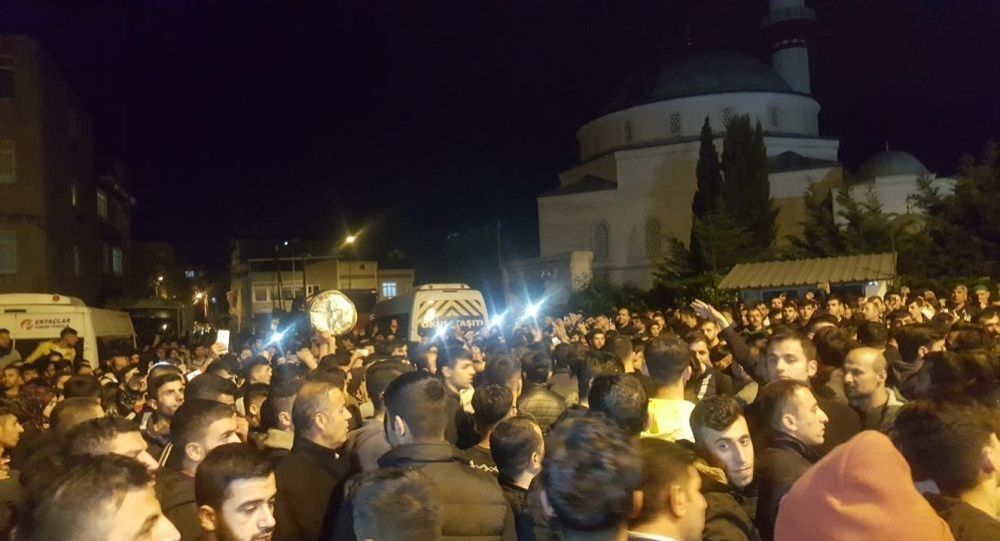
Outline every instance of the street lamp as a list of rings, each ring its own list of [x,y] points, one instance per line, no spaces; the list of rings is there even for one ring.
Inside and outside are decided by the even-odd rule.
[[[345,238],[345,242],[348,244],[354,244],[357,239],[357,235],[349,235]]]

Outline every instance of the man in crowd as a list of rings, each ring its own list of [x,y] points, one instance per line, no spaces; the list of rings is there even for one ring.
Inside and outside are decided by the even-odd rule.
[[[53,434],[64,434],[82,423],[105,416],[105,413],[98,399],[81,397],[69,397],[59,402],[52,410],[50,417],[50,428]]]
[[[137,540],[162,541],[179,541],[181,537],[175,527],[163,514],[154,492],[152,474],[137,460],[117,455],[101,455],[84,459],[62,474],[43,495],[25,519],[19,524],[17,538],[22,541],[127,541]]]
[[[310,381],[303,385],[296,396],[292,413],[295,441],[291,451],[282,461],[276,472],[278,493],[275,514],[277,521],[274,537],[276,541],[314,541],[320,539],[330,500],[343,497],[335,492],[349,476],[349,462],[346,457],[342,458],[338,452],[347,440],[351,415],[346,407],[346,397],[339,386],[321,381]]]
[[[263,357],[254,357],[245,366],[247,385],[258,383],[269,385],[273,372],[269,361]]]
[[[554,515],[554,522],[565,541],[618,541],[625,538],[627,521],[635,512],[636,492],[640,490],[643,478],[643,464],[636,450],[619,429],[600,417],[585,417],[565,420],[557,424],[549,438],[541,475],[544,499]]]
[[[546,434],[566,408],[566,404],[564,398],[550,389],[546,386],[553,373],[552,360],[548,353],[542,350],[534,350],[521,357],[521,367],[524,378],[524,387],[517,404],[518,412],[533,415]]]
[[[988,306],[980,314],[978,320],[979,324],[983,326],[988,333],[996,340],[1000,340],[1000,307],[994,306]]]
[[[199,400],[208,400],[230,405],[234,405],[236,401],[236,395],[238,391],[236,384],[230,380],[213,373],[206,373],[189,380],[185,386],[184,395],[184,401]]]
[[[907,404],[897,418],[894,436],[897,446],[911,466],[915,480],[933,480],[940,493],[925,495],[934,509],[948,524],[957,541],[982,541],[1000,539],[1000,441],[1000,410],[994,405],[980,404],[967,399],[943,399],[934,402],[922,400]]]
[[[170,428],[172,420],[177,411],[184,402],[184,379],[179,373],[171,371],[160,374],[149,382],[147,391],[149,411],[145,412],[140,419],[139,425],[143,435],[149,447],[150,454],[159,461],[165,447],[170,443]]]
[[[588,340],[592,349],[601,350],[605,347],[606,343],[606,335],[604,330],[598,328],[590,333]]]
[[[968,287],[960,283],[954,286],[951,295],[950,310],[957,318],[963,321],[973,321],[978,314],[978,309],[969,302]]]
[[[629,540],[648,539],[669,539],[679,541],[700,541],[705,524],[707,502],[701,491],[701,477],[694,466],[695,455],[677,443],[654,439],[643,439],[638,444],[639,452],[642,462],[641,504],[635,517],[630,519]]]
[[[437,359],[437,369],[445,388],[447,397],[446,403],[448,424],[446,431],[446,439],[453,444],[458,444],[460,439],[466,440],[472,426],[471,416],[466,412],[462,394],[471,393],[473,380],[476,372],[470,351],[460,345],[452,344],[439,349]]]
[[[115,454],[129,457],[141,463],[151,471],[155,471],[158,466],[157,461],[147,452],[147,445],[134,422],[115,417],[101,417],[79,424],[67,433],[64,440],[64,449],[68,457],[89,456],[108,454]]]
[[[22,379],[21,369],[13,365],[8,365],[2,369],[2,378],[0,378],[0,384],[3,388],[3,397],[12,400],[16,400],[19,396],[21,387],[24,383]]]
[[[227,443],[238,443],[236,416],[232,406],[208,400],[187,400],[176,412],[171,423],[171,443],[165,451],[165,465],[157,471],[156,494],[164,513],[179,530],[184,541],[196,541],[201,534],[201,529],[195,497],[194,487],[195,473],[198,466],[212,449]]]
[[[498,468],[491,454],[490,445],[490,438],[497,423],[510,416],[513,410],[513,396],[508,388],[503,386],[494,384],[481,387],[476,389],[472,403],[474,411],[473,417],[477,433],[482,435],[480,442],[463,452],[470,467],[493,474],[498,476]]]
[[[903,396],[908,399],[918,398],[926,393],[930,383],[921,372],[926,357],[929,353],[944,351],[946,334],[932,325],[910,325],[897,328],[893,331],[892,336],[897,346],[900,357],[891,367],[889,382],[900,391]]]
[[[20,353],[14,348],[10,331],[5,328],[0,328],[0,370],[21,361]]]
[[[47,357],[50,353],[55,352],[60,353],[65,360],[73,361],[76,357],[76,346],[79,340],[78,333],[76,330],[70,327],[65,327],[60,333],[60,339],[53,341],[41,342],[32,353],[28,357],[24,359],[24,364],[29,364],[40,358]]]
[[[516,416],[501,421],[494,429],[490,439],[491,452],[498,469],[500,486],[518,524],[518,539],[522,538],[521,518],[528,491],[532,481],[540,472],[545,454],[544,438],[540,427],[530,416]]]
[[[754,477],[755,455],[750,432],[739,403],[731,397],[717,396],[706,399],[695,406],[690,419],[697,453],[712,466],[721,469],[725,475],[725,484],[710,476],[704,476],[702,490],[708,503],[703,538],[707,541],[757,541],[759,537],[751,517],[756,517],[757,499]]]
[[[644,356],[650,379],[655,390],[649,398],[649,428],[643,433],[643,437],[655,437],[672,441],[683,439],[693,441],[694,437],[691,431],[689,420],[694,404],[685,399],[685,384],[691,376],[690,358],[687,343],[673,335],[649,341],[644,348]]]
[[[239,443],[229,443],[213,449],[198,467],[195,478],[195,494],[201,528],[204,533],[202,541],[258,541],[270,539],[275,526],[274,508],[277,491],[273,463],[266,454]]]
[[[761,454],[755,474],[759,489],[759,497],[756,521],[763,541],[771,541],[774,537],[774,526],[781,500],[798,478],[816,462],[820,456],[818,450],[824,441],[828,417],[821,408],[808,384],[795,379],[786,379],[768,384],[761,392],[760,401],[767,428],[771,433],[770,443]]]
[[[425,372],[411,372],[400,376],[389,385],[384,394],[386,406],[386,428],[392,450],[379,460],[379,468],[409,468],[423,473],[431,482],[431,491],[441,508],[442,530],[454,539],[513,540],[516,535],[514,520],[495,476],[468,467],[460,451],[446,440],[448,397],[443,382]],[[338,539],[352,539],[341,530],[350,526],[349,518],[358,505],[358,501],[351,501],[351,513],[341,512],[337,521]]]
[[[292,419],[292,412],[295,396],[302,382],[289,381],[270,387],[269,395],[261,407],[261,428],[265,431],[263,439],[258,441],[260,445],[275,461],[288,455],[294,443],[294,433]]]
[[[896,416],[904,403],[893,390],[886,387],[888,376],[888,364],[882,352],[878,349],[867,347],[861,347],[850,350],[845,359],[843,369],[843,380],[844,388],[849,404],[860,415],[864,429],[873,429],[888,434]]]
[[[353,514],[354,534],[359,541],[437,541],[441,539],[442,523],[441,509],[426,477],[420,472],[396,468],[384,468],[370,472],[360,480],[354,492],[355,504]]]
[[[370,471],[377,468],[377,460],[391,449],[386,435],[384,422],[385,414],[385,408],[383,394],[390,382],[400,375],[409,371],[405,366],[395,361],[380,361],[368,367],[366,371],[364,384],[367,395],[372,403],[374,411],[373,417],[365,421],[364,426],[350,432],[345,447],[345,451],[350,457],[353,469],[357,471]]]

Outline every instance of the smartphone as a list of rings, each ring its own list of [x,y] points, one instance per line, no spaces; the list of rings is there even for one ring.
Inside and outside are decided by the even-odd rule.
[[[216,342],[225,345],[226,348],[229,349],[230,341],[230,330],[218,330]]]

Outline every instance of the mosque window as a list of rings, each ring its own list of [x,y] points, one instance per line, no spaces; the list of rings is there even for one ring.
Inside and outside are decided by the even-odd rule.
[[[673,112],[670,116],[670,120],[669,125],[671,134],[675,135],[679,135],[682,131],[682,121],[681,116],[679,112]]]
[[[780,116],[779,111],[777,107],[771,106],[773,107],[769,107],[768,113],[769,125],[772,128],[776,128],[780,127]]]
[[[731,107],[726,107],[722,109],[723,125],[727,127],[729,123],[735,116],[735,110]]]
[[[661,223],[655,218],[650,217],[645,223],[645,250],[647,258],[654,259],[662,258],[663,253],[663,243]]]
[[[623,138],[625,143],[629,143],[633,140],[632,126],[630,121],[626,121],[623,128]]]
[[[592,247],[594,255],[594,260],[598,262],[607,262],[610,258],[610,251],[609,247],[610,237],[610,228],[608,224],[604,222],[598,222],[594,224],[592,232]]]

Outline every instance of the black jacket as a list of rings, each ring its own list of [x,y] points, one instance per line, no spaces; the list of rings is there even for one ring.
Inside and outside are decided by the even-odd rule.
[[[536,383],[527,383],[518,401],[518,412],[533,415],[544,433],[548,433],[551,427],[555,423],[566,408],[566,404],[564,398],[544,385]]]
[[[762,540],[773,541],[775,523],[781,498],[790,490],[792,486],[819,458],[819,454],[794,438],[781,433],[774,436],[770,445],[766,448],[757,461],[755,477],[758,488],[758,503],[756,521]]]
[[[413,468],[426,475],[432,483],[431,488],[440,506],[442,519],[442,540],[513,541],[517,539],[513,516],[495,476],[469,467],[460,451],[448,442],[436,443],[414,443],[401,445],[394,448],[379,459],[379,468]],[[353,541],[352,501],[347,499],[337,515],[333,530],[335,534],[330,538],[338,541]]]
[[[816,396],[817,402],[822,410],[827,414],[829,421],[826,427],[824,442],[817,450],[821,457],[838,445],[847,441],[862,431],[862,424],[859,415],[847,405],[832,399]],[[744,408],[744,416],[748,424],[755,449],[764,449],[770,445],[769,436],[771,431],[763,418],[764,414],[761,410],[759,401],[755,401]]]
[[[982,511],[959,499],[933,494],[925,494],[925,497],[941,518],[946,521],[956,541],[993,541],[1000,540],[1000,521]]]
[[[292,449],[279,465],[276,471],[277,491],[275,509],[276,526],[273,537],[275,541],[313,541],[320,539],[328,508],[336,509],[337,505],[331,505],[331,501],[337,501],[341,496],[339,490],[351,472],[348,458],[304,438],[296,436]]]
[[[751,517],[747,511],[747,507],[755,508],[755,504],[748,503],[746,495],[719,481],[710,476],[702,473],[702,492],[706,500],[707,506],[704,529],[702,536],[703,541],[760,541],[760,537]]]
[[[188,475],[169,467],[161,467],[156,474],[155,493],[164,514],[180,532],[182,541],[196,541],[202,534],[195,497],[194,484],[194,477]]]

